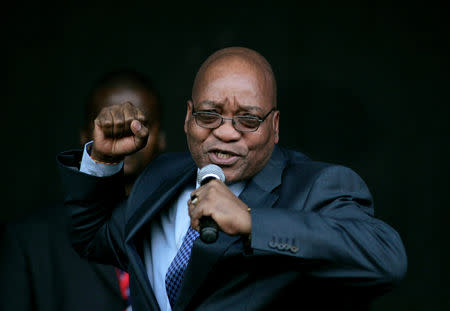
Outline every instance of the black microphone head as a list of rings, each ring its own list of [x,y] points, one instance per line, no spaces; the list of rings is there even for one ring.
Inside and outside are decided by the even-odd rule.
[[[197,182],[201,185],[213,178],[215,179],[219,179],[220,181],[225,182],[225,176],[223,170],[217,165],[213,164],[209,164],[200,169],[197,175]]]

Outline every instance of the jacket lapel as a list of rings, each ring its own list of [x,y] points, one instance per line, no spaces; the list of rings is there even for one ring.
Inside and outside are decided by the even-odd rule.
[[[281,183],[283,171],[286,165],[286,160],[282,151],[277,147],[275,147],[270,159],[264,168],[255,176],[251,179],[246,187],[239,197],[245,203],[252,209],[272,207],[280,195],[275,190]]]
[[[164,181],[158,185],[149,185],[146,193],[150,195],[143,199],[140,197],[135,198],[130,197],[128,205],[138,205],[134,212],[132,217],[127,221],[126,231],[125,244],[129,258],[129,271],[135,271],[134,276],[137,280],[138,285],[143,293],[149,293],[145,296],[149,308],[155,308],[159,309],[159,307],[150,284],[144,262],[142,249],[143,245],[143,240],[148,237],[149,231],[149,225],[154,216],[161,210],[169,205],[171,200],[177,197],[179,192],[190,182],[195,181],[196,166],[192,160],[188,160],[188,165],[184,164],[182,168],[177,169],[176,166],[181,166],[179,162],[173,166],[171,171],[166,173],[163,179]],[[133,206],[128,206],[128,210],[134,208]]]
[[[191,254],[191,258],[185,272],[182,286],[180,290],[174,310],[184,310],[192,299],[213,268],[218,259],[222,257],[232,244],[240,240],[242,236],[230,236],[220,231],[217,241],[211,244],[205,244],[199,238],[195,242]],[[282,172],[286,164],[286,162],[281,150],[276,147],[271,158],[265,167],[253,178],[248,183],[239,198],[252,209],[265,208],[271,208],[278,198],[278,194],[275,190],[281,183]]]
[[[127,233],[126,241],[128,241],[134,237],[142,228],[148,225],[155,215],[162,209],[168,205],[170,201],[176,199],[180,191],[190,182],[195,181],[196,167],[192,161],[192,164],[180,171],[176,172],[176,174],[170,175],[168,172],[169,177],[162,183],[153,189],[147,191],[151,194],[141,203],[137,203],[138,207],[128,222],[126,231]],[[135,204],[132,200],[128,204]]]

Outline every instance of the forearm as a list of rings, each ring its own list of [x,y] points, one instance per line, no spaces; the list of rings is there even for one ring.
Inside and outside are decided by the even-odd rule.
[[[116,248],[121,249],[122,234],[123,213],[122,209],[115,208],[124,200],[124,192],[122,171],[112,176],[100,177],[89,175],[79,171],[76,167],[80,160],[81,156],[81,152],[68,152],[58,155],[58,161],[61,174],[61,178],[65,187],[65,205],[69,210],[72,220],[71,240],[74,248],[81,256],[100,262],[117,265],[121,265],[122,260],[120,253],[116,253]]]
[[[375,286],[388,287],[403,278],[406,270],[406,254],[401,240],[397,232],[384,222],[373,217],[372,199],[368,190],[360,178],[350,170],[338,167],[334,167],[324,170],[308,188],[298,192],[305,194],[289,199],[281,198],[273,208],[252,208],[252,247],[255,254],[268,255],[282,255],[299,258],[299,268],[312,277],[335,279],[344,284],[359,286]]]
[[[361,219],[337,219],[310,212],[303,212],[288,210],[266,209],[268,210],[255,210],[252,214],[252,244],[255,254],[273,254],[297,257],[300,264],[305,266],[309,275],[322,278],[335,278],[345,282],[361,285],[384,285],[389,286],[403,278],[406,267],[406,255],[399,235],[388,225],[376,219],[367,220]],[[315,263],[311,267],[308,263]],[[277,222],[271,221],[276,218]]]

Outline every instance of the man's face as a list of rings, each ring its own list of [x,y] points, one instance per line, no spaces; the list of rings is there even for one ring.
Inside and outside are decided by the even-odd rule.
[[[231,121],[226,121],[216,129],[209,129],[198,126],[191,112],[206,111],[215,112],[229,118],[240,115],[252,115],[261,118],[267,114],[273,107],[272,91],[261,72],[247,64],[235,62],[225,64],[213,65],[204,73],[200,86],[197,90],[192,101],[188,101],[186,118],[184,127],[190,152],[198,167],[202,167],[212,163],[220,166],[224,171],[227,182],[234,182],[250,178],[258,173],[265,165],[271,156],[274,146],[278,141],[279,111],[273,111],[255,132],[239,132],[233,126]]]

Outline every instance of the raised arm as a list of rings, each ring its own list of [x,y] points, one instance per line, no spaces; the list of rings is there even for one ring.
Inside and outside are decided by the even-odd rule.
[[[66,152],[57,156],[66,193],[65,204],[70,210],[72,221],[71,240],[75,249],[80,255],[102,263],[112,264],[124,268],[125,264],[125,259],[121,251],[125,224],[125,200],[123,176],[122,171],[111,176],[97,175],[105,177],[98,177],[78,171],[82,156],[80,152]],[[85,155],[83,161],[94,161],[99,167],[113,165],[122,161],[124,157],[138,151],[146,145],[148,134],[147,121],[141,111],[130,103],[127,102],[123,104],[107,107],[103,109],[95,120],[94,139],[90,150],[90,155]]]

